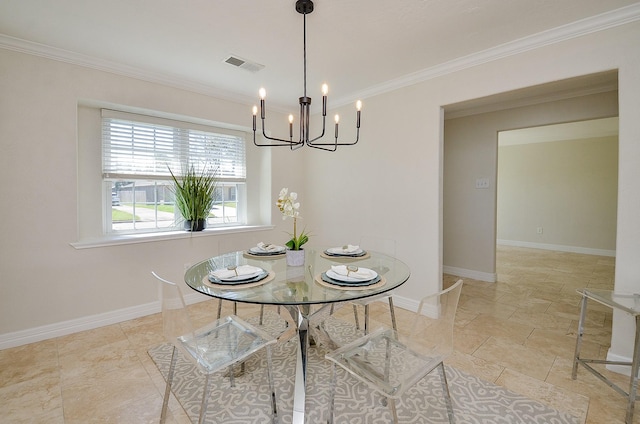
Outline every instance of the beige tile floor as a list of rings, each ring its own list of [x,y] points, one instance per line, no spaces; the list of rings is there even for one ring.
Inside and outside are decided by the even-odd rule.
[[[582,368],[576,381],[570,379],[580,300],[574,289],[581,287],[613,288],[614,258],[507,247],[498,247],[498,283],[489,283],[466,279],[456,320],[456,352],[447,362],[452,366],[585,419],[587,424],[623,423],[626,403],[623,398]],[[155,423],[159,419],[164,382],[147,353],[147,349],[163,341],[160,314],[37,343],[0,351],[0,423]],[[609,344],[612,318],[610,309],[596,306],[590,310],[583,351],[594,357],[605,358]],[[205,321],[214,309],[213,300],[190,306],[196,320]],[[388,307],[382,302],[372,306],[373,323],[389,324]],[[184,411],[172,400],[168,423],[188,423]],[[407,311],[397,310],[400,329],[407,318]],[[622,385],[628,385],[626,377],[606,372]],[[241,305],[239,315],[255,313],[253,309]],[[457,277],[445,275],[445,284],[451,284]],[[339,313],[351,318],[350,309],[342,308]],[[640,423],[640,412],[633,422]]]

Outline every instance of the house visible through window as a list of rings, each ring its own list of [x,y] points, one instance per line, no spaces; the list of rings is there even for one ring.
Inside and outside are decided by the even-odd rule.
[[[218,180],[215,202],[208,219],[208,227],[245,224],[246,203],[245,187],[246,177],[245,136],[243,132],[109,110],[102,110],[102,141],[103,148],[102,173],[105,190],[105,199],[112,198],[105,204],[105,232],[137,232],[162,231],[182,229],[181,216],[174,206],[173,182],[169,169],[178,177],[186,167],[193,166],[198,172],[215,169]]]

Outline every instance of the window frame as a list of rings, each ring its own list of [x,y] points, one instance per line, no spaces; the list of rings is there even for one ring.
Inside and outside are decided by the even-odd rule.
[[[262,149],[252,148],[252,143],[247,140],[246,149],[247,179],[245,184],[246,198],[243,214],[247,222],[243,225],[209,228],[200,232],[174,231],[130,234],[104,234],[104,208],[111,203],[110,193],[103,190],[102,169],[101,111],[106,108],[113,110],[188,122],[240,131],[251,135],[252,128],[243,124],[246,120],[245,114],[240,114],[236,122],[230,116],[226,108],[217,112],[215,108],[207,111],[206,116],[214,116],[218,113],[227,117],[224,122],[200,117],[201,107],[189,115],[171,112],[91,99],[80,99],[77,104],[76,136],[77,140],[76,204],[70,207],[76,211],[77,222],[76,233],[69,241],[70,246],[78,250],[151,243],[189,239],[216,237],[227,235],[259,232],[273,230],[276,226],[272,223],[273,203],[271,195],[273,191],[273,158],[272,149]]]
[[[112,218],[112,186],[115,181],[130,181],[134,183],[151,183],[155,188],[158,183],[172,181],[167,164],[177,176],[185,166],[193,165],[200,169],[213,161],[217,167],[220,187],[234,186],[236,193],[236,220],[231,222],[214,222],[212,217],[207,220],[210,229],[243,226],[247,224],[247,197],[246,193],[247,157],[246,148],[247,132],[185,121],[118,111],[111,109],[101,109],[101,118],[102,184],[103,190],[103,235],[108,236],[117,235],[150,234],[183,230],[180,213],[174,209],[174,223],[170,226],[159,226],[157,191],[153,189],[155,219],[151,228],[136,228],[135,219],[132,223],[134,228],[114,229]],[[114,152],[121,157],[130,156],[131,162],[126,160],[114,164]],[[119,131],[124,131],[124,137],[118,140],[121,135],[112,136],[114,127]],[[218,154],[222,153],[230,153],[230,159]],[[136,197],[135,192],[132,198],[135,212]],[[126,163],[123,173],[120,168],[122,163]],[[136,145],[136,137],[140,137],[140,144]],[[226,210],[223,198],[223,218]],[[172,160],[166,160],[167,151]],[[160,134],[156,140],[156,131]],[[138,159],[142,155],[142,162]]]

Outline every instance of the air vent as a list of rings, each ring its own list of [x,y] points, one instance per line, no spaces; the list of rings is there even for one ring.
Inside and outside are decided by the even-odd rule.
[[[255,73],[259,71],[265,67],[263,65],[243,59],[237,56],[232,55],[225,59],[224,62],[239,68]]]

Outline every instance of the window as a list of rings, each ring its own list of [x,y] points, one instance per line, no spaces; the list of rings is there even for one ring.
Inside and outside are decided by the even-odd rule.
[[[178,175],[189,166],[194,166],[197,171],[213,168],[217,170],[218,184],[215,203],[208,219],[208,227],[245,224],[246,194],[245,188],[246,178],[245,133],[226,129],[114,111],[104,109],[102,113],[102,176],[105,192],[105,210],[105,229],[107,233],[127,233],[149,231],[164,231],[182,228],[180,216],[174,206],[173,184],[169,169]]]

